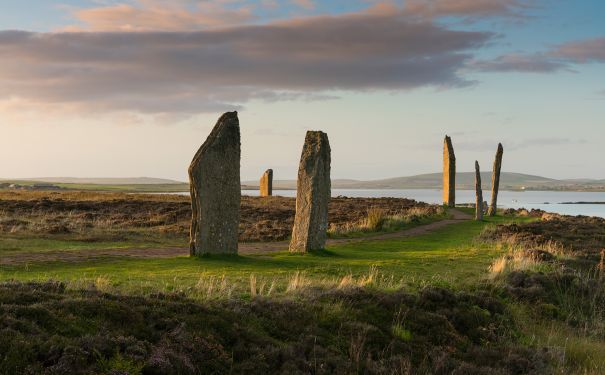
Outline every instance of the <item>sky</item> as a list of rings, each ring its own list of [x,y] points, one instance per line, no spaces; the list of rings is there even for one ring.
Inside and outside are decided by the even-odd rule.
[[[143,0],[11,0],[0,3],[0,161],[0,178],[53,177],[159,177],[186,181],[189,162],[223,112],[238,110],[242,137],[242,180],[256,180],[270,167],[276,179],[295,179],[306,130],[327,131],[332,146],[332,178],[376,179],[436,172],[441,170],[443,136],[452,136],[459,171],[473,171],[475,159],[489,171],[499,141],[505,146],[503,170],[559,178],[605,178],[605,21],[605,1],[599,0]]]

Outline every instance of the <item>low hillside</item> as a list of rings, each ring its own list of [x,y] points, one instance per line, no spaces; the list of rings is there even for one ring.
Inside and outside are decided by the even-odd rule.
[[[527,174],[508,172],[502,172],[500,190],[541,190],[580,191],[605,191],[605,180],[582,179],[568,180],[560,180]],[[332,188],[337,189],[441,189],[443,184],[441,172],[411,176],[367,181],[346,179],[332,179]],[[456,184],[458,189],[467,190],[474,190],[475,172],[459,172],[456,176]],[[296,189],[296,180],[275,180],[274,189]],[[491,172],[482,172],[483,189],[491,189]],[[253,181],[245,181],[246,185],[254,186],[259,184]]]

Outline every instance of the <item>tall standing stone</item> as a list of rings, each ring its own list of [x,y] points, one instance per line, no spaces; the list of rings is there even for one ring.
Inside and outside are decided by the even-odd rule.
[[[478,222],[483,220],[483,212],[484,204],[482,191],[481,182],[480,167],[478,161],[475,161],[475,179],[476,201],[476,211],[475,218]]]
[[[272,169],[268,169],[262,176],[260,180],[260,195],[261,197],[265,197],[272,196],[273,178],[273,171]]]
[[[307,131],[299,167],[297,186],[296,213],[291,242],[289,248],[290,252],[306,252],[310,250],[316,250],[323,249],[327,240],[328,217],[328,209],[331,193],[330,166],[331,162],[331,151],[327,134],[320,131]]]
[[[495,216],[497,212],[497,200],[499,189],[500,178],[502,161],[503,155],[503,147],[501,143],[499,143],[495,157],[493,168],[492,179],[492,186],[491,203],[489,209],[488,216]]]
[[[456,174],[456,159],[450,136],[446,136],[444,141],[443,158],[443,203],[449,207],[455,207],[455,200],[456,188],[455,184]]]
[[[219,254],[237,254],[238,248],[238,236],[240,216],[241,192],[240,169],[240,130],[237,112],[229,112],[222,115],[207,139],[197,152],[189,168],[190,186],[192,205],[192,220],[190,236],[190,255]]]

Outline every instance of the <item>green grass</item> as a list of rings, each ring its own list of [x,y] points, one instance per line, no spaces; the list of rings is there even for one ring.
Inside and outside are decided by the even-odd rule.
[[[437,282],[460,286],[483,278],[490,262],[502,252],[487,244],[473,240],[488,223],[506,222],[512,220],[505,218],[491,218],[485,222],[466,221],[448,226],[426,235],[382,241],[362,241],[328,247],[325,251],[301,255],[294,255],[284,252],[261,255],[235,256],[216,256],[200,258],[179,257],[164,259],[132,259],[108,258],[68,263],[64,262],[34,263],[0,267],[0,280],[44,280],[53,279],[79,284],[91,283],[127,291],[154,290],[182,290],[195,292],[194,288],[215,288],[208,283],[227,283],[234,293],[250,293],[251,276],[259,288],[266,284],[267,291],[272,284],[275,291],[285,290],[294,284],[337,284],[348,277],[354,282],[371,279],[368,283],[383,288],[396,288],[406,285],[418,285],[429,282]]]
[[[85,236],[76,234],[56,235],[34,235],[22,234],[5,236],[0,238],[0,256],[5,256],[23,253],[35,253],[116,249],[127,249],[173,247],[187,247],[190,239],[185,235],[158,233],[152,229],[144,228],[143,229],[122,231],[118,230],[114,232],[108,231],[91,231]],[[335,239],[360,238],[395,232],[410,229],[441,220],[446,216],[440,215],[422,217],[415,221],[406,223],[399,223],[395,226],[377,231],[360,231],[337,234],[328,233],[329,237]]]
[[[520,329],[523,333],[522,341],[527,345],[555,349],[553,355],[557,369],[557,373],[564,374],[579,374],[588,375],[605,373],[605,341],[591,334],[580,327],[571,327],[558,319],[539,319],[532,310],[534,306],[516,303],[509,306]]]

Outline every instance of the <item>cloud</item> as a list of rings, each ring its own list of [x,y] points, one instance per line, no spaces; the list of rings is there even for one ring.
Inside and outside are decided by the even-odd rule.
[[[235,108],[254,98],[274,100],[281,95],[288,99],[300,94],[329,95],[332,90],[364,91],[377,90],[403,90],[427,86],[458,87],[469,83],[457,73],[471,57],[471,51],[482,46],[492,37],[492,33],[455,31],[429,22],[416,22],[400,14],[380,14],[356,13],[336,16],[324,16],[296,19],[260,25],[241,26],[192,32],[78,32],[38,33],[15,31],[0,31],[0,99],[20,98],[33,102],[77,105],[88,111],[126,110],[147,113],[197,113]]]
[[[564,70],[569,71],[573,71],[571,67],[574,64],[599,63],[605,63],[605,38],[597,38],[593,39],[568,42],[557,46],[544,53],[535,53],[527,54],[515,53],[500,56],[490,60],[469,61],[469,67],[475,70],[485,72],[514,72],[537,73],[549,73]]]
[[[262,9],[275,9],[291,4],[305,11],[327,9],[315,0],[279,0],[215,0],[211,1],[191,0],[120,0],[118,1],[99,1],[97,6],[86,8],[68,8],[78,24],[66,27],[63,31],[187,31],[202,30],[219,26],[248,24],[258,19]],[[406,0],[403,4],[398,0],[361,0],[371,4],[366,11],[375,14],[391,14],[404,12],[409,18],[430,19],[449,16],[471,19],[500,16],[523,17],[523,11],[529,9],[537,0]]]
[[[537,73],[549,73],[561,70],[569,70],[568,64],[557,60],[553,60],[550,56],[539,54],[523,55],[525,54],[510,54],[503,55],[491,60],[483,60],[472,62],[469,65],[472,69],[484,72],[514,72]]]
[[[406,0],[404,9],[408,13],[431,18],[440,17],[453,16],[469,18],[474,18],[498,16],[523,17],[523,11],[531,8],[535,1],[527,0],[427,0]]]
[[[292,0],[294,4],[300,7],[305,9],[310,10],[314,9],[316,6],[314,0]]]
[[[201,30],[212,27],[241,24],[253,20],[252,7],[244,3],[234,7],[227,7],[234,2],[211,1],[173,0],[169,2],[158,0],[137,0],[133,3],[118,3],[91,8],[75,9],[71,11],[72,15],[80,24],[67,27],[64,31],[186,31]]]
[[[555,48],[551,53],[552,56],[576,63],[593,63],[591,62],[601,63],[605,62],[605,37],[599,38],[570,42],[561,45]]]

